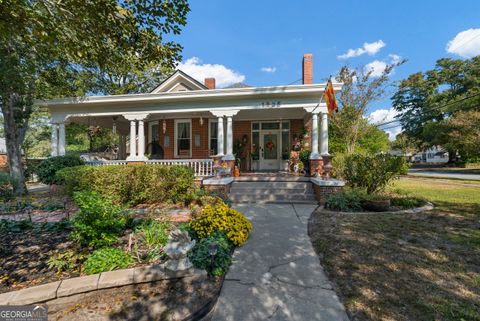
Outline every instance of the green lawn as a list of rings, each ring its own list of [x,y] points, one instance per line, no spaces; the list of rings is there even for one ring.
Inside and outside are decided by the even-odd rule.
[[[315,213],[311,228],[311,238],[325,268],[350,314],[357,320],[480,320],[480,186],[461,184],[457,181],[405,178],[394,183],[390,189],[422,198],[434,203],[436,207],[433,211],[413,214],[349,214],[328,212],[320,210]]]

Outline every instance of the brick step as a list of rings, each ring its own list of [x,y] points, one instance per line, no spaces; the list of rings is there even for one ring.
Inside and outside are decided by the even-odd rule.
[[[314,193],[313,188],[296,188],[292,189],[284,188],[277,189],[267,188],[255,188],[253,191],[252,188],[244,188],[232,187],[230,191],[230,195],[236,194],[243,195],[241,194],[248,195],[268,195],[272,194],[277,195],[286,195],[290,194],[299,195],[313,195]]]
[[[286,201],[290,202],[299,201],[315,201],[313,194],[309,195],[298,194],[280,195],[272,194],[268,195],[248,194],[231,194],[230,199],[234,202],[256,202],[260,201],[271,202]]]
[[[246,189],[260,189],[264,188],[275,189],[305,189],[312,188],[312,184],[309,182],[303,182],[289,181],[287,182],[283,181],[281,182],[277,181],[273,182],[242,182],[234,181],[231,188]]]
[[[275,176],[271,177],[267,176],[241,176],[235,178],[235,182],[310,182],[310,177],[298,176]]]

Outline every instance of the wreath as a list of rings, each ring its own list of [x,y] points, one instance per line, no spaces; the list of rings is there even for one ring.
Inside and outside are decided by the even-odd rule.
[[[269,149],[271,152],[274,147],[274,143],[272,141],[268,141],[265,145],[267,149]]]

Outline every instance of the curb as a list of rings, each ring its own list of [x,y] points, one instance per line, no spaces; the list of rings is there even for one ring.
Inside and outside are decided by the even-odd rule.
[[[323,206],[318,208],[323,212],[325,212],[337,214],[413,214],[432,210],[436,207],[432,204],[433,203],[427,202],[427,204],[423,206],[415,208],[402,210],[394,211],[385,211],[381,212],[367,211],[347,212],[349,211],[336,211],[327,209]]]
[[[164,265],[151,265],[149,266],[142,266],[129,269],[110,271],[92,275],[77,277],[49,283],[23,289],[0,294],[0,305],[23,305],[45,303],[58,299],[103,289],[112,288],[128,285],[152,282],[156,281],[183,278],[192,276],[207,277],[207,273],[203,270],[194,269],[172,272],[165,269]]]

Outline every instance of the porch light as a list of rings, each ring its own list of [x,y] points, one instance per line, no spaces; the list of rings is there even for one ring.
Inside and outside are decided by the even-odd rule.
[[[165,118],[164,120],[163,118],[162,127],[162,131],[164,135],[166,132],[167,127],[166,122]]]
[[[113,134],[116,134],[117,128],[116,123],[117,117],[113,117],[113,123],[112,130]]]
[[[204,120],[203,122],[203,118],[204,117],[200,116],[200,125],[203,126]]]

